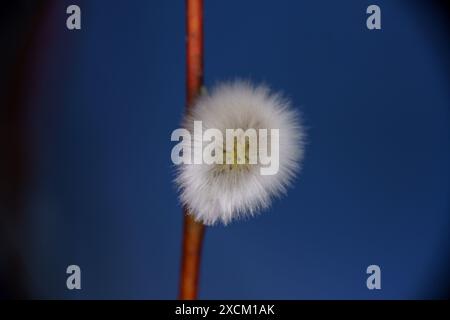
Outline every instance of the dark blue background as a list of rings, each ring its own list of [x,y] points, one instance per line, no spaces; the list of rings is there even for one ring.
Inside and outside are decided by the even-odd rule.
[[[265,82],[287,94],[302,112],[309,133],[303,172],[287,196],[255,219],[207,229],[202,262],[200,298],[261,299],[433,298],[442,296],[448,285],[450,185],[448,35],[438,7],[420,5],[414,1],[376,1],[382,12],[382,31],[369,31],[366,27],[368,1],[231,1],[205,1],[205,80],[208,87],[221,80],[243,77]],[[32,142],[33,177],[27,191],[28,244],[27,263],[34,297],[63,298],[177,298],[182,216],[174,186],[170,134],[177,127],[185,108],[185,38],[184,1],[141,1],[56,1],[47,20],[42,22],[40,49],[34,57],[33,95],[28,99],[28,135]],[[70,31],[65,28],[66,6],[75,3],[82,9],[82,31]],[[82,291],[67,291],[65,269],[70,264],[78,264],[82,270]],[[382,267],[382,290],[369,291],[366,287],[366,267],[372,263]]]

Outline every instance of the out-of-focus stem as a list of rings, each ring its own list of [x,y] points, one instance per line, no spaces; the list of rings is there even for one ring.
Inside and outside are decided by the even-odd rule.
[[[201,256],[201,251],[204,232],[204,226],[196,221],[189,215],[185,211],[183,234],[183,249],[182,256],[181,277],[179,298],[185,300],[197,299],[198,289],[199,275]]]
[[[186,108],[187,112],[196,98],[200,93],[203,82],[203,0],[186,0],[186,85],[187,95]],[[181,267],[180,286],[179,299],[197,299],[201,253],[204,231],[204,226],[193,219],[185,209],[184,214],[183,239],[182,248]]]

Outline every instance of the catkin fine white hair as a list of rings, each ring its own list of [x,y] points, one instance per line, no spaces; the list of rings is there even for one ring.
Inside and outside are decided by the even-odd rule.
[[[269,129],[279,129],[279,168],[277,173],[273,175],[261,175],[260,168],[262,164],[227,165],[221,164],[181,164],[177,166],[175,182],[180,190],[180,199],[182,203],[196,220],[208,225],[212,225],[221,222],[226,225],[232,220],[252,216],[269,207],[273,199],[286,193],[287,189],[292,183],[300,168],[300,164],[304,153],[304,131],[299,113],[292,108],[290,100],[281,94],[271,91],[266,85],[254,85],[247,81],[235,81],[220,84],[198,98],[183,121],[183,127],[191,132],[193,137],[194,121],[202,121],[203,129],[213,128],[221,130],[225,138],[225,129]],[[222,147],[224,141],[215,141]],[[190,151],[195,151],[192,143]],[[202,148],[207,144],[203,141]]]

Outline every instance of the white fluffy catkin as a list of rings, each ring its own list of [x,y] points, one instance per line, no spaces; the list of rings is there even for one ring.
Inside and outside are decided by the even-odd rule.
[[[183,127],[190,131],[193,137],[193,121],[203,121],[203,130],[214,128],[221,130],[225,138],[225,129],[269,129],[279,129],[279,171],[274,175],[260,175],[260,164],[245,165],[245,170],[238,166],[233,166],[227,170],[223,170],[223,165],[217,164],[180,164],[177,169],[175,182],[179,188],[181,202],[195,219],[207,225],[213,225],[220,222],[226,225],[231,221],[238,218],[251,216],[270,206],[272,199],[286,193],[286,190],[299,170],[304,151],[304,132],[298,112],[292,109],[290,101],[279,93],[272,92],[266,85],[254,85],[247,81],[235,81],[220,84],[213,88],[210,93],[205,94],[198,98],[183,122]],[[191,151],[195,147],[192,143]]]

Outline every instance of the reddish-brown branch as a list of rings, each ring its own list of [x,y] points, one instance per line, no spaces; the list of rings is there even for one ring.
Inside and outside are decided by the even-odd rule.
[[[187,100],[187,108],[191,107],[192,103],[200,91],[203,81],[203,0],[186,0],[186,78]]]
[[[187,97],[186,106],[187,112],[196,98],[199,94],[203,83],[203,0],[186,0],[186,83]],[[184,210],[183,242],[182,247],[181,270],[179,299],[197,299],[201,251],[204,232],[204,226],[196,221]]]
[[[201,251],[204,232],[204,226],[194,220],[191,216],[184,212],[183,245],[180,287],[179,299],[190,300],[197,298],[201,255]]]

